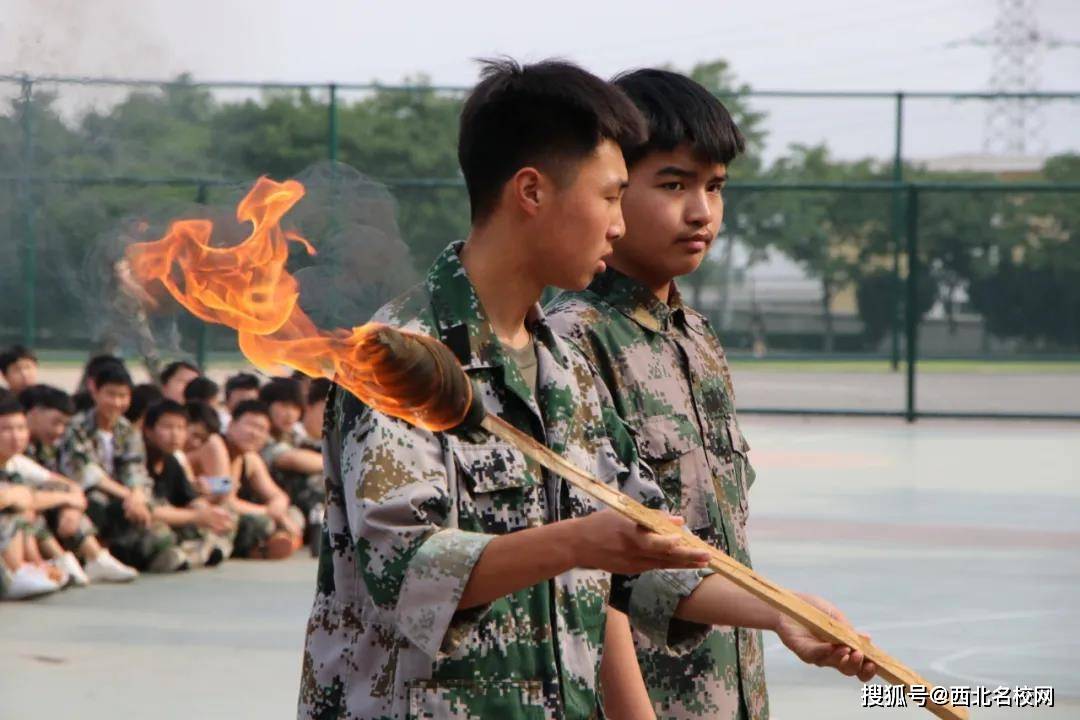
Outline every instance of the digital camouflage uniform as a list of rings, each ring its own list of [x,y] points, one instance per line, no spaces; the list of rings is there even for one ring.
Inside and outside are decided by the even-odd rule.
[[[693,590],[705,572],[661,571],[630,578],[579,568],[474,609],[456,610],[472,570],[486,544],[496,535],[590,513],[598,503],[542,469],[510,445],[482,433],[468,436],[428,432],[367,408],[346,391],[334,387],[326,419],[327,507],[316,595],[308,627],[299,703],[300,718],[395,719],[523,719],[600,717],[596,688],[606,602],[628,611],[632,621],[658,644],[669,643],[674,651],[696,646],[708,629],[671,618],[678,601]],[[534,399],[514,364],[509,364],[452,245],[439,257],[422,285],[380,310],[375,320],[442,339],[455,353],[478,388],[485,407],[600,478],[651,504],[660,505],[660,495],[647,468],[638,463],[627,430],[601,399],[602,389],[585,359],[550,331],[537,305],[526,321],[536,341],[539,398]]]
[[[97,528],[100,537],[108,546],[112,555],[122,562],[141,570],[157,569],[153,560],[177,545],[177,537],[166,524],[154,521],[146,528],[133,525],[125,517],[121,501],[96,487],[103,478],[108,477],[132,489],[141,488],[148,503],[153,503],[153,486],[145,466],[145,450],[140,433],[123,417],[118,418],[113,429],[114,450],[112,467],[105,468],[100,464],[103,453],[98,443],[95,409],[91,409],[74,416],[59,444],[61,469],[64,475],[78,482],[84,489],[88,502],[87,515]]]
[[[750,567],[750,557],[746,533],[748,490],[755,476],[747,457],[749,448],[736,420],[729,368],[719,339],[703,316],[683,304],[673,284],[669,304],[662,303],[649,289],[611,268],[597,277],[586,291],[560,294],[548,307],[549,321],[555,331],[572,340],[594,363],[612,395],[618,413],[637,435],[640,452],[654,471],[671,507],[677,508],[694,534]],[[634,633],[640,664],[659,720],[681,720],[691,718],[767,718],[768,712],[760,631],[722,627],[714,628],[705,642],[686,656],[675,658],[660,651],[644,635]]]

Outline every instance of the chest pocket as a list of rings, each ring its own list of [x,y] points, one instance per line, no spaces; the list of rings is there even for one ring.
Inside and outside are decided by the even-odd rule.
[[[734,416],[729,416],[727,420],[727,428],[732,450],[732,461],[738,484],[739,496],[738,508],[740,515],[739,519],[742,524],[746,523],[749,511],[748,495],[755,478],[755,472],[750,464],[748,454],[750,450],[750,446],[742,433]]]
[[[543,523],[542,507],[538,507],[538,486],[529,475],[526,461],[521,453],[505,443],[491,442],[478,444],[454,441],[452,449],[457,471],[457,499],[461,529],[487,532],[504,533]]]
[[[698,438],[680,434],[676,423],[671,416],[652,416],[644,419],[639,425],[638,439],[641,455],[652,468],[672,510],[684,518],[689,529],[696,530],[713,527],[718,508],[705,451]]]

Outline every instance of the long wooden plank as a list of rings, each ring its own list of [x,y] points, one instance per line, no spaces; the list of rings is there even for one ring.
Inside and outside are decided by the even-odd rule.
[[[604,483],[498,417],[488,414],[481,423],[486,430],[513,445],[538,463],[561,476],[578,488],[642,526],[661,534],[682,533],[686,544],[705,550],[709,553],[709,567],[805,626],[821,638],[859,650],[878,666],[878,674],[892,684],[901,684],[909,689],[915,685],[931,688],[930,684],[916,672],[828,615],[784,588],[775,584],[672,522],[663,513],[650,509]],[[966,709],[947,704],[939,705],[927,699],[926,708],[938,717],[947,720],[967,720],[969,715]]]

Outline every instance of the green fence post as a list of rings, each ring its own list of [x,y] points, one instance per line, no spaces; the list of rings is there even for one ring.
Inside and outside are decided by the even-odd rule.
[[[206,374],[207,368],[208,323],[204,321],[200,321],[199,327],[196,340],[196,363],[201,373]],[[207,202],[207,187],[205,183],[199,183],[197,186],[195,202],[204,206]]]
[[[34,161],[32,102],[33,80],[24,76],[21,82],[21,126],[23,141],[19,196],[23,211],[22,265],[24,306],[23,323],[23,343],[28,347],[33,347],[36,335],[36,292],[37,246],[35,228],[35,212],[32,181]]]
[[[913,185],[909,185],[907,193],[906,251],[907,265],[906,292],[906,343],[907,373],[906,383],[907,397],[905,416],[908,422],[914,422],[917,417],[915,390],[916,376],[918,319],[917,304],[918,290],[917,285],[920,269],[918,255],[918,189]]]
[[[900,272],[900,247],[903,234],[903,190],[897,186],[892,192],[891,230],[893,253],[893,279],[892,283],[890,335],[891,343],[891,368],[894,372],[898,370],[900,357],[900,315],[901,301]],[[895,131],[892,181],[897,184],[903,182],[903,152],[902,148],[903,132],[903,115],[904,93],[898,91],[895,96],[896,103],[895,112]]]
[[[328,107],[328,136],[327,145],[328,159],[333,162],[337,160],[338,150],[338,129],[337,106],[337,84],[331,83],[328,87],[329,94]]]

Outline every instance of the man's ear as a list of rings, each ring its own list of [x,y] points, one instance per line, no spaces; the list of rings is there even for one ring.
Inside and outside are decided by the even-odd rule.
[[[523,167],[510,179],[509,186],[514,206],[518,208],[527,215],[531,217],[537,214],[546,198],[546,185],[544,176],[539,170],[533,167]]]

